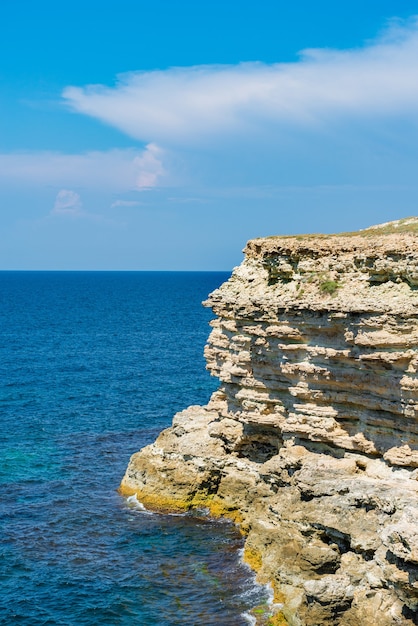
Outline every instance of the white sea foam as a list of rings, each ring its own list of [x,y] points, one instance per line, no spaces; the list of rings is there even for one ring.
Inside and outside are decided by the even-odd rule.
[[[136,508],[138,508],[142,510],[145,510],[145,508],[143,504],[137,499],[137,495],[135,494],[130,496],[126,498],[126,500],[128,504],[132,505]]]
[[[129,507],[133,509],[140,511],[149,515],[153,515],[153,512],[146,509],[144,505],[137,499],[137,495],[135,494],[126,498],[126,501]]]
[[[129,507],[129,508],[137,510],[149,515],[155,515],[156,513],[146,508],[141,501],[139,501],[136,494],[126,497],[126,501]],[[188,514],[186,512],[176,513],[170,512],[165,515],[179,517],[183,517]]]
[[[271,612],[272,615],[274,611],[282,609],[283,605],[278,603],[274,603],[274,591],[271,583],[261,584],[256,581],[256,575],[249,565],[243,560],[244,548],[239,550],[239,554],[241,561],[253,575],[253,586],[240,594],[241,597],[251,596],[254,592],[256,590],[264,595],[263,603],[267,608],[266,613]],[[246,611],[241,615],[247,622],[253,626],[255,626],[257,622],[255,616]]]

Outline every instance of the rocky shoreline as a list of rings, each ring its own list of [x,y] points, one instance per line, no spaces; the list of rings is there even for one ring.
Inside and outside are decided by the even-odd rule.
[[[245,259],[223,286],[211,294],[207,302],[216,315],[205,352],[208,370],[220,380],[221,385],[206,407],[190,407],[174,417],[172,427],[162,432],[155,443],[133,455],[120,488],[124,495],[135,495],[148,508],[164,511],[206,507],[212,515],[229,517],[239,525],[246,537],[244,559],[257,571],[260,582],[272,582],[276,602],[282,605],[269,624],[365,626],[413,625],[418,623],[418,238],[418,217],[359,233],[336,236],[275,237],[250,241],[245,250]]]

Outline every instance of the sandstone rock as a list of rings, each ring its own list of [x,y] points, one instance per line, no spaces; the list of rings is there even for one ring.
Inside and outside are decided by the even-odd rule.
[[[212,515],[226,515],[238,522],[246,535],[245,559],[257,570],[260,581],[271,581],[290,625],[388,626],[417,624],[418,606],[418,370],[418,239],[418,218],[348,236],[275,237],[248,242],[245,259],[225,284],[211,295],[206,303],[217,315],[205,351],[208,370],[221,381],[220,389],[213,395],[207,407],[191,407],[174,417],[173,426],[162,433],[155,443],[133,456],[121,486],[122,494],[136,494],[145,505],[158,510],[207,507]]]

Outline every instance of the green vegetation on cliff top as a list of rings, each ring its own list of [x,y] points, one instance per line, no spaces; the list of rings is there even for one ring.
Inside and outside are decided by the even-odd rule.
[[[273,235],[265,238],[267,239],[282,238],[286,238],[286,237],[298,239],[313,238],[324,238],[344,236],[346,237],[355,236],[360,236],[365,237],[403,233],[418,233],[418,217],[412,216],[372,226],[368,228],[356,231],[327,234],[318,233],[291,235]]]

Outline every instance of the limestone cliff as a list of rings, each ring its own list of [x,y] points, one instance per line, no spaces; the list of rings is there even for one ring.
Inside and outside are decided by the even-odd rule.
[[[205,350],[208,368],[222,383],[206,407],[192,407],[175,416],[172,427],[163,432],[155,443],[133,456],[120,488],[125,495],[135,493],[146,506],[162,510],[206,506],[213,515],[227,515],[239,523],[246,536],[245,558],[257,570],[260,581],[271,581],[286,620],[293,625],[365,625],[418,624],[418,217],[352,234],[329,236],[275,237],[250,241],[245,250],[245,259],[223,286],[211,294],[207,302],[217,316]]]

